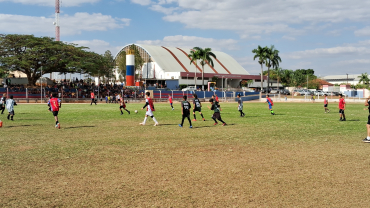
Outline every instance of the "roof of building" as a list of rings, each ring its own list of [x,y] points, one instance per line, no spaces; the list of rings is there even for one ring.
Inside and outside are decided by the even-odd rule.
[[[192,49],[185,48],[169,47],[149,45],[139,44],[134,44],[146,52],[150,57],[150,59],[157,63],[165,72],[195,72],[195,67],[194,63],[190,64],[190,59],[188,55]],[[212,67],[208,64],[204,66],[204,73],[225,74],[230,74],[249,75],[249,73],[233,58],[229,55],[223,52],[216,51],[212,51],[216,56],[217,59],[213,59],[214,67]],[[202,72],[202,67],[198,62],[197,72]],[[124,49],[133,44],[131,44],[122,48],[116,55],[125,50]]]
[[[348,74],[348,78],[347,80],[347,76],[346,74],[344,75],[331,75],[323,77],[322,78],[323,80],[332,81],[347,81],[345,80],[352,81],[358,81],[361,79],[358,77],[362,75],[360,74]]]

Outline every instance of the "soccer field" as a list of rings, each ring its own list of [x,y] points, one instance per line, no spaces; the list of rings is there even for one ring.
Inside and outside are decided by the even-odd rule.
[[[370,170],[369,145],[361,142],[366,135],[366,126],[368,112],[363,110],[363,104],[347,104],[346,114],[347,122],[340,122],[336,103],[329,104],[330,113],[324,114],[323,103],[275,103],[274,108],[276,115],[272,116],[264,103],[244,103],[245,118],[240,118],[236,103],[221,103],[221,117],[228,125],[214,125],[211,116],[213,112],[207,108],[210,104],[204,103],[202,108],[206,121],[202,121],[199,114],[191,130],[186,120],[182,129],[178,125],[181,121],[180,103],[175,102],[175,111],[171,110],[169,104],[155,103],[156,110],[154,114],[160,125],[156,127],[150,117],[145,126],[137,125],[144,120],[145,111],[141,109],[144,104],[127,104],[127,109],[131,111],[131,115],[120,115],[118,104],[63,104],[59,114],[61,129],[55,129],[55,120],[46,105],[19,104],[15,109],[15,121],[7,121],[5,112],[0,118],[4,123],[0,131],[0,207],[189,207],[368,207],[370,200],[365,196],[370,190],[367,176]],[[134,110],[140,111],[135,115]]]

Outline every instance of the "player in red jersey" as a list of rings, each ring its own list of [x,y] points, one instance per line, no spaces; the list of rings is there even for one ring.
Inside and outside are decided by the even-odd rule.
[[[95,103],[96,106],[97,104],[95,98],[94,92],[91,92],[91,106],[93,102],[94,103]]]
[[[54,92],[52,99],[51,97],[49,101],[48,100],[48,104],[50,107],[56,122],[56,124],[55,128],[61,129],[60,128],[60,124],[58,120],[58,116],[59,110],[61,107],[61,100],[57,98],[57,94],[55,93]]]
[[[146,114],[144,120],[140,125],[145,125],[146,121],[147,121],[147,117],[150,116],[153,120],[155,122],[154,126],[158,126],[159,124],[155,118],[153,114],[153,110],[154,112],[155,110],[154,106],[153,101],[150,97],[150,92],[146,92],[146,103],[141,110],[143,110],[146,106],[147,108]]]
[[[120,110],[121,111],[121,115],[123,115],[122,107],[126,112],[127,110],[128,114],[130,114],[130,110],[129,112],[126,108],[125,102],[123,97],[120,97],[119,99],[120,103],[119,111]],[[119,95],[117,96],[119,97]]]
[[[275,115],[274,111],[272,109],[273,104],[274,106],[272,99],[268,97],[270,96],[268,95],[266,95],[266,103],[268,103],[270,112],[271,112],[271,115]]]
[[[340,117],[340,121],[346,121],[345,115],[344,111],[345,111],[346,104],[344,99],[341,93],[339,96],[339,105],[338,103]]]
[[[172,97],[169,93],[168,95],[168,100],[172,109],[173,111],[174,109],[173,104]]]

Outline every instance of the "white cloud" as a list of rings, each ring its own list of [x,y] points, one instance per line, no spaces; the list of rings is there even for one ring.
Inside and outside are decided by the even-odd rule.
[[[140,4],[141,5],[145,5],[143,6],[147,5],[150,5],[152,3],[151,0],[131,0],[132,3]]]
[[[0,2],[9,2],[25,4],[33,5],[48,6],[53,6],[55,5],[55,1],[53,0],[0,0]],[[82,4],[89,3],[95,3],[101,1],[99,0],[62,0],[62,6],[68,7],[79,6]]]
[[[370,64],[370,59],[353,59],[355,60],[350,60],[340,61],[339,64]]]
[[[297,39],[295,38],[290,36],[284,35],[282,38],[284,39],[293,41]]]
[[[300,51],[284,54],[281,56],[290,59],[297,59],[310,58],[314,57],[319,58],[331,56],[332,57],[344,56],[353,55],[359,55],[370,54],[370,49],[366,47],[345,46],[339,46],[341,47],[323,48],[319,48],[311,50]]]
[[[89,47],[89,51],[91,51],[95,52],[99,54],[104,54],[105,51],[110,50],[114,57],[116,54],[121,49],[122,49],[123,46],[112,46],[110,43],[103,40],[99,40],[95,39],[93,40],[76,40],[71,42],[77,44],[80,46],[82,46]]]
[[[237,32],[242,36],[248,36],[268,34],[279,32],[290,36],[306,34],[310,32],[318,31],[327,29],[338,23],[349,22],[360,22],[365,23],[370,17],[370,1],[356,0],[349,1],[345,0],[303,0],[299,1],[293,0],[266,0],[262,1],[252,0],[215,0],[211,1],[207,0],[153,0],[150,6],[151,9],[165,14],[163,19],[170,22],[178,22],[184,24],[187,28],[210,29],[232,30]],[[134,3],[140,0],[132,0]],[[140,4],[145,5],[141,0]],[[149,0],[144,2],[148,4]]]
[[[357,36],[370,36],[370,26],[368,26],[359,30],[357,30],[353,33]]]
[[[138,44],[158,45],[165,46],[181,47],[186,48],[192,48],[196,46],[205,48],[206,47],[212,48],[212,50],[219,51],[226,50],[224,49],[231,50],[238,50],[239,48],[237,45],[238,41],[237,41],[233,39],[219,39],[207,38],[192,36],[186,36],[178,35],[176,36],[167,36],[162,39],[164,40],[149,40],[137,41]]]
[[[62,15],[60,18],[61,32],[61,36],[66,35],[70,35],[79,34],[85,31],[105,31],[118,28],[122,28],[130,24],[130,19],[124,19],[114,18],[108,15],[103,15],[99,13],[90,14],[86,13],[77,13],[72,16],[66,15]],[[52,23],[55,21],[53,17],[42,17],[28,16],[18,15],[4,14],[0,14],[0,33],[12,33],[31,34],[35,34],[50,35],[54,34],[54,27]]]

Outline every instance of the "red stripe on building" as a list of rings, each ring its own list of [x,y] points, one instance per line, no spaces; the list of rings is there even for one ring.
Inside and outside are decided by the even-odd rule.
[[[217,74],[219,73],[206,61],[206,62],[211,69]],[[190,50],[195,51],[193,49]]]
[[[186,52],[179,48],[176,48],[185,54],[189,59],[191,62],[191,59]],[[193,63],[200,72],[202,72],[202,71],[198,65],[193,61]]]
[[[166,48],[167,47],[162,46],[162,48],[163,48],[169,52],[175,59],[182,67],[186,72],[189,72],[186,68],[179,60],[173,52]]]
[[[215,60],[226,70],[229,74],[231,74],[229,70],[216,58]]]

